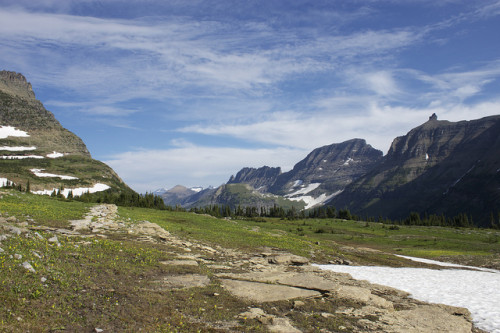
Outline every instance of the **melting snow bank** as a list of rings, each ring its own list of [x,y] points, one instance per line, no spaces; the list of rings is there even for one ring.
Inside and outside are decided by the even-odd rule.
[[[474,322],[477,327],[492,333],[500,333],[500,294],[497,289],[500,284],[500,271],[490,270],[438,269],[440,270],[421,268],[398,268],[370,266],[324,265],[316,265],[320,268],[337,272],[348,273],[354,278],[392,287],[410,293],[413,298],[423,301],[467,308],[471,313]],[[411,259],[446,266],[456,265],[417,258],[405,257]]]
[[[46,155],[48,158],[56,158],[63,157],[64,155],[63,153],[59,153],[55,151],[54,152]]]
[[[14,127],[10,126],[0,126],[0,139],[4,139],[10,136],[13,137],[29,137],[29,135],[27,133],[27,132],[19,130]]]
[[[6,178],[0,178],[0,187],[3,187],[10,186],[14,183],[10,181]]]
[[[62,175],[53,174],[41,172],[45,170],[43,169],[30,169],[30,171],[38,177],[52,177],[59,178],[65,180],[74,180],[78,179],[77,177]]]
[[[400,255],[395,255],[399,257],[400,257],[414,261],[425,263],[432,264],[440,266],[449,267],[464,268],[483,271],[487,272],[498,273],[500,274],[500,271],[498,270],[486,268],[471,266],[462,265],[445,262],[437,261],[428,259],[420,258],[413,257]]]
[[[111,187],[105,184],[98,183],[93,186],[94,187],[88,188],[79,188],[67,189],[63,189],[61,193],[64,197],[67,197],[70,191],[72,192],[73,196],[80,196],[85,193],[94,193],[102,191],[104,191],[110,188]],[[33,191],[32,192],[33,194],[46,195],[51,195],[54,191],[58,191],[59,190],[55,188],[51,190]]]
[[[18,156],[0,156],[1,159],[25,159],[30,158],[41,159],[45,158],[43,156],[35,155],[20,155]]]
[[[0,150],[13,151],[27,151],[36,150],[36,147],[34,146],[29,147],[23,146],[16,147],[6,146],[2,146],[1,148],[0,146]]]

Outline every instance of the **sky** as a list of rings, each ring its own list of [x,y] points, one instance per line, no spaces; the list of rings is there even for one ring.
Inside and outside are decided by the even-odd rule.
[[[385,154],[394,138],[425,122],[435,112],[441,120],[470,120],[500,113],[500,0],[469,1],[447,0],[296,0],[292,1],[278,0],[106,0],[0,0],[0,68],[21,73],[31,82],[37,98],[53,113],[62,125],[82,138],[93,157],[110,165],[129,186],[142,193],[179,184],[187,186],[219,186],[244,167],[279,166],[286,172],[315,148],[360,137]]]

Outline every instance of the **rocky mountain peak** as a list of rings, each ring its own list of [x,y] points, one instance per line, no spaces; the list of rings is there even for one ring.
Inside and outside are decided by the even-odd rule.
[[[429,117],[429,121],[436,121],[438,118],[436,114],[434,113]]]
[[[35,99],[35,94],[32,88],[31,83],[29,83],[24,75],[15,72],[2,70],[0,73],[0,89],[8,93],[21,97],[31,99]]]
[[[271,167],[265,166],[257,169],[255,168],[244,168],[238,172],[236,176],[231,176],[227,184],[238,183],[245,183],[251,185],[253,188],[258,189],[265,190],[275,182],[277,178],[281,173],[281,167]]]

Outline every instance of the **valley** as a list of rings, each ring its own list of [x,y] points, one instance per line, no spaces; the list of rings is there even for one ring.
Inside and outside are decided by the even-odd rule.
[[[420,302],[397,290],[352,279],[349,275],[319,270],[309,264],[376,265],[395,267],[438,268],[434,264],[412,261],[394,254],[425,257],[482,267],[500,268],[500,232],[480,229],[402,226],[394,229],[381,224],[331,219],[314,219],[290,221],[275,218],[256,221],[249,219],[223,219],[191,213],[85,203],[19,192],[15,190],[2,190],[0,200],[0,232],[1,294],[5,305],[0,313],[1,326],[8,331],[115,331],[196,332],[317,331],[373,332],[390,329],[401,331],[417,325],[422,332],[437,329],[450,332],[481,332],[478,328],[472,328],[470,315],[466,309]],[[428,320],[430,311],[436,319]]]

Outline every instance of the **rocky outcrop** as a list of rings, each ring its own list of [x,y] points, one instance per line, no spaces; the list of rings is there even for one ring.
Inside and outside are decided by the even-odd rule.
[[[24,98],[29,99],[35,99],[35,94],[32,89],[31,85],[22,74],[14,72],[2,70],[0,73],[0,89],[14,95]]]
[[[240,183],[244,183],[250,185],[261,192],[267,192],[268,188],[272,186],[278,177],[281,173],[281,168],[278,167],[274,168],[265,166],[257,169],[255,168],[244,168],[237,173],[236,176],[232,176],[226,184]]]

